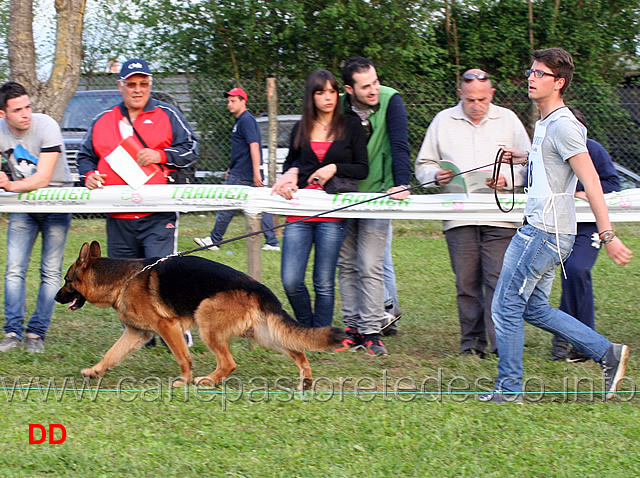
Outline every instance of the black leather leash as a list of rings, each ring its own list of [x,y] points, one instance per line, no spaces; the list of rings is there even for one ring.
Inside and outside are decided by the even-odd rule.
[[[502,206],[498,197],[498,190],[494,186],[494,197],[497,205],[500,210],[505,213],[511,212],[514,208],[515,204],[515,191],[514,170],[513,161],[509,162],[510,167],[512,190],[512,198],[511,205],[510,209],[504,209]],[[492,175],[492,185],[496,185],[499,178],[500,173],[500,169],[505,151],[501,148],[499,148],[494,161]]]
[[[395,192],[384,194],[358,202],[330,210],[321,212],[317,214],[301,218],[297,220],[285,223],[269,228],[245,234],[229,239],[220,241],[207,246],[203,246],[186,251],[173,254],[176,256],[182,256],[208,249],[213,246],[218,246],[257,235],[285,227],[289,225],[326,215],[335,212],[341,211],[349,208],[355,206],[378,200],[395,194],[399,192],[408,191],[431,184],[436,183],[438,180],[432,180],[414,186],[410,186]],[[467,173],[486,168],[492,164],[489,164],[452,174],[439,180],[452,178]],[[509,212],[504,210],[500,208],[504,212]],[[512,175],[513,173],[513,165],[512,167]],[[495,161],[493,164],[495,166]]]

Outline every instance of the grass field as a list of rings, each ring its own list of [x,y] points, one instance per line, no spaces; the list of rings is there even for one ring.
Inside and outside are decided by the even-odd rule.
[[[601,368],[594,362],[576,365],[549,361],[550,335],[527,325],[524,360],[528,394],[524,405],[477,403],[474,395],[492,387],[498,360],[458,356],[459,335],[453,278],[439,221],[396,221],[394,225],[394,257],[402,308],[405,314],[399,324],[400,334],[385,340],[390,355],[376,358],[360,353],[309,353],[315,380],[313,392],[294,393],[297,370],[288,358],[250,345],[242,338],[231,344],[238,367],[226,385],[218,389],[170,389],[171,378],[178,374],[177,363],[164,347],[140,350],[108,373],[101,382],[83,383],[78,370],[96,363],[122,332],[112,309],[99,309],[89,304],[74,313],[57,305],[43,354],[32,355],[16,350],[0,355],[0,476],[177,476],[280,477],[403,476],[640,476],[640,399],[636,396],[640,343],[638,296],[640,261],[636,256],[627,268],[616,267],[603,252],[594,270],[598,330],[613,340],[630,344],[632,353],[623,392],[613,401],[603,402]],[[74,219],[65,257],[65,270],[75,259],[83,241],[105,240],[103,219]],[[195,248],[191,238],[209,232],[215,216],[182,215],[179,249]],[[29,445],[29,424],[61,424],[67,429],[63,444]],[[289,308],[279,278],[280,252],[263,252],[262,279]],[[202,255],[246,271],[245,241],[239,241]],[[208,374],[215,366],[215,359],[195,334],[194,376]],[[617,224],[616,231],[640,256],[640,224]],[[38,281],[38,256],[35,252],[28,278],[28,311],[32,313]],[[226,238],[246,231],[242,216],[235,217]],[[0,216],[0,257],[4,258],[7,216]],[[560,280],[556,281],[551,303],[558,304]],[[337,306],[335,323],[342,326]]]

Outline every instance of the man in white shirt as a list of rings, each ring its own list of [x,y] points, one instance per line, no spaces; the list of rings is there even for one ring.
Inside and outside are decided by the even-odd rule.
[[[452,184],[452,171],[446,162],[455,164],[461,172],[487,165],[493,161],[499,148],[516,147],[525,150],[530,148],[530,140],[522,123],[512,111],[492,104],[495,90],[487,73],[478,69],[470,69],[463,74],[458,92],[461,101],[455,106],[439,112],[430,124],[415,163],[415,174],[420,182],[437,181],[444,192],[463,192],[458,180]],[[491,353],[496,353],[497,348],[491,314],[491,302],[502,264],[502,257],[518,226],[512,222],[468,221],[444,221],[443,225],[456,282],[458,311],[461,330],[460,352],[465,355],[476,355],[484,359],[488,335]],[[481,170],[464,174],[463,178],[470,192],[492,193],[494,187],[500,190],[513,188],[510,175],[500,174],[497,184],[489,184],[491,165]],[[525,167],[515,166],[516,187],[524,183]]]

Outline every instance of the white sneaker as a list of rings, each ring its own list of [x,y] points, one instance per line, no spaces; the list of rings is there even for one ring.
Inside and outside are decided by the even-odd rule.
[[[261,249],[261,250],[266,251],[279,251],[281,250],[279,246],[274,246],[267,244],[265,244]]]
[[[210,250],[215,251],[220,249],[219,246],[213,245],[213,241],[210,237],[206,237],[204,238],[194,238],[194,242],[199,246],[202,247],[206,247]]]
[[[192,347],[194,343],[193,340],[192,334],[189,329],[184,333],[185,341],[186,343],[188,348]]]

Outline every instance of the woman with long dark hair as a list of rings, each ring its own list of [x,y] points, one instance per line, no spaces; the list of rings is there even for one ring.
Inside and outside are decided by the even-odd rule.
[[[341,115],[337,81],[328,70],[315,70],[307,78],[301,119],[292,130],[289,153],[283,167],[284,173],[273,187],[273,191],[290,200],[298,189],[322,189],[333,176],[358,180],[366,178],[368,171],[368,162],[366,146],[366,132],[356,117]],[[332,325],[335,291],[335,274],[339,251],[346,234],[346,220],[337,218],[319,217],[288,225],[284,229],[281,271],[281,276],[284,288],[297,320],[305,326],[316,327]],[[315,249],[313,272],[313,282],[316,306],[312,307],[310,295],[305,283],[305,273],[312,245]],[[287,222],[292,222],[302,218],[287,216]]]

